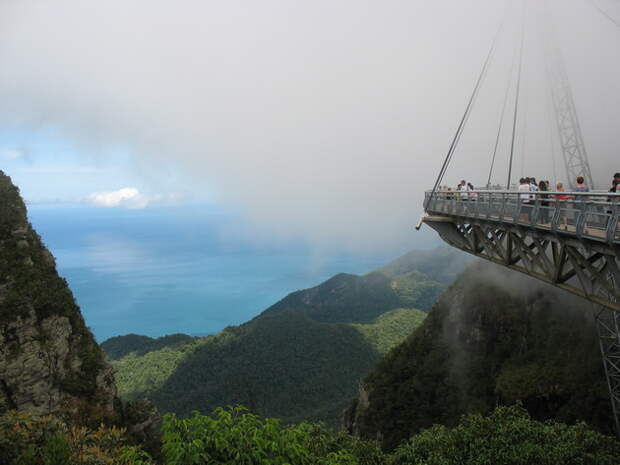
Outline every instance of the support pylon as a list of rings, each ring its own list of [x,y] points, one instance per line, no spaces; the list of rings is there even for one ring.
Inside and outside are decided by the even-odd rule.
[[[602,305],[596,307],[594,314],[599,340],[600,348],[612,406],[612,411],[616,434],[620,439],[620,421],[619,417],[620,409],[620,313]]]
[[[588,156],[582,134],[572,90],[562,55],[556,42],[548,8],[548,2],[545,1],[546,31],[544,35],[546,68],[552,99],[555,118],[569,187],[573,190],[578,176],[583,176],[587,184],[591,189],[595,187],[589,163]]]

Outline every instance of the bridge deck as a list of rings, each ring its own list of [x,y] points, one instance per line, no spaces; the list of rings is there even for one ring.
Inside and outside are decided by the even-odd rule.
[[[597,193],[533,192],[529,194],[512,191],[482,191],[463,193],[456,191],[439,191],[432,195],[427,191],[425,204],[427,213],[437,216],[445,216],[463,219],[467,218],[480,219],[501,223],[515,224],[544,231],[573,236],[579,239],[589,239],[594,241],[620,245],[620,194]]]

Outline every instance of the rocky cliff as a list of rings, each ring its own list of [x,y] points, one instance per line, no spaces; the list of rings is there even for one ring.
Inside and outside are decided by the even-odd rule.
[[[385,447],[393,447],[402,440],[435,423],[454,425],[462,414],[473,412],[489,413],[496,405],[521,402],[536,419],[554,418],[567,424],[581,419],[608,433],[611,427],[610,407],[590,303],[528,277],[488,263],[478,263],[465,271],[450,289],[443,294],[423,324],[403,343],[392,350],[362,382],[359,395],[346,414],[345,423],[349,431],[363,437],[382,440]]]
[[[58,275],[54,259],[28,221],[26,208],[18,189],[4,173],[0,170],[0,410],[19,409],[38,415],[52,413],[71,413],[95,419],[115,416],[116,390],[110,365],[106,363],[102,352],[85,324],[80,311],[65,280]]]

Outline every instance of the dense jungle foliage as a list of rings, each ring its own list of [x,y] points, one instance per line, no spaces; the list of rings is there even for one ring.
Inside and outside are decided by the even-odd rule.
[[[393,447],[404,439],[436,423],[453,426],[463,413],[488,413],[499,404],[521,402],[535,419],[554,419],[569,424],[584,420],[604,432],[609,432],[612,424],[608,396],[590,304],[526,276],[486,263],[478,263],[466,270],[452,287],[443,294],[422,325],[401,344],[388,353],[363,381],[364,396],[355,401],[347,414],[348,428],[362,437],[376,438],[379,434],[385,447]]]
[[[197,338],[183,334],[173,334],[157,338],[153,338],[141,335],[133,334],[128,335],[113,337],[106,340],[100,346],[104,351],[110,360],[117,360],[131,353],[139,356],[151,352],[166,348],[175,348],[190,343]]]
[[[242,403],[249,406],[252,411],[290,421],[306,419],[323,420],[335,425],[350,398],[356,394],[356,382],[364,376],[387,350],[402,340],[423,321],[425,314],[417,310],[399,309],[387,313],[370,325],[316,322],[299,313],[290,311],[259,319],[242,326],[228,328],[220,333],[182,346],[165,348],[140,356],[132,353],[112,363],[117,371],[116,377],[119,390],[127,398],[149,397],[164,412],[187,414],[196,409],[208,411],[217,406]]]
[[[123,429],[100,427],[95,430],[71,426],[51,417],[35,418],[23,413],[11,412],[0,416],[0,463],[8,465],[284,465],[608,465],[620,464],[620,442],[596,432],[581,423],[571,426],[553,422],[539,422],[531,419],[527,411],[519,407],[499,407],[488,416],[474,415],[464,416],[454,428],[436,425],[412,437],[393,450],[382,452],[378,443],[359,439],[342,432],[335,432],[319,424],[304,423],[284,426],[279,420],[261,418],[240,407],[216,410],[209,416],[196,413],[185,419],[170,414],[164,419],[161,446],[155,459],[137,446],[130,444]]]
[[[351,398],[356,395],[359,381],[388,350],[400,342],[420,324],[425,314],[415,308],[429,309],[440,293],[447,287],[446,283],[432,280],[425,272],[442,279],[451,277],[439,271],[443,266],[454,272],[467,263],[458,252],[440,249],[435,257],[429,252],[410,253],[381,270],[362,276],[339,274],[316,287],[291,294],[246,324],[227,328],[216,335],[183,341],[183,336],[177,335],[156,339],[135,335],[112,338],[102,344],[117,371],[116,378],[120,394],[127,399],[150,398],[162,411],[185,415],[196,409],[207,412],[218,406],[240,404],[248,406],[254,413],[281,418],[286,422],[320,420],[332,425],[340,424],[342,412]]]

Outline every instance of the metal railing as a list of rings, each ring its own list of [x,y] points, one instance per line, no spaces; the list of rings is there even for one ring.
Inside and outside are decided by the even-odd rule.
[[[447,191],[443,190],[432,193],[428,191],[425,198],[426,212],[430,214],[478,219],[523,225],[543,230],[572,235],[578,238],[586,238],[610,244],[620,244],[620,194],[596,192],[531,192],[482,190],[478,191]]]

